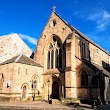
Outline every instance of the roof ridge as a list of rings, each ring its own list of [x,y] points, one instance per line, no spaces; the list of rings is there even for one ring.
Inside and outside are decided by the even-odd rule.
[[[22,54],[24,56],[28,58],[36,63],[38,63],[40,66],[40,63],[31,58],[27,57],[26,55]]]
[[[41,67],[40,63],[29,57],[23,54],[21,55],[25,57],[26,57],[34,62],[39,64]]]
[[[15,63],[16,62],[20,59],[23,54],[19,54],[17,58],[15,59]]]
[[[73,31],[74,30],[82,37],[97,47],[109,55],[110,55],[108,51],[107,53],[107,50],[106,50],[92,40],[81,32],[72,25],[70,24],[59,16],[56,12],[52,12],[55,13],[68,27]]]

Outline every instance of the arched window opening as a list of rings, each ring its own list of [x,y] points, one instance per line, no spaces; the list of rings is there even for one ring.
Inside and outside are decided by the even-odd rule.
[[[48,55],[47,60],[48,58],[47,64],[47,68],[50,69],[50,51],[48,51]]]
[[[37,89],[37,80],[36,76],[33,76],[32,79],[32,89]]]
[[[81,86],[88,86],[88,76],[86,71],[84,70],[82,70],[81,75]]]
[[[35,76],[33,76],[31,82],[32,80],[31,90],[32,88],[32,92],[33,102],[35,100],[36,94],[37,92],[39,95],[38,91],[40,90],[38,90],[37,77]]]
[[[54,58],[54,51],[52,49],[51,54],[51,68],[53,68]]]
[[[58,59],[59,59],[58,50],[56,48],[55,54],[55,58],[56,56],[55,61],[55,67],[57,68],[59,64]]]
[[[62,64],[62,54],[61,43],[57,37],[55,36],[53,36],[51,41],[50,42],[49,48],[48,49],[48,53],[47,58],[48,56],[47,61],[47,69],[59,68],[63,66],[61,66]]]
[[[32,89],[36,89],[37,87],[37,80],[32,80]]]
[[[56,22],[56,20],[53,20],[53,25],[55,28]]]
[[[86,48],[85,43],[83,46],[84,50],[83,48],[84,51],[83,56],[86,57]]]
[[[59,60],[60,58],[59,63],[59,68],[62,68],[62,48],[60,48],[59,53]]]
[[[86,46],[84,42],[82,42],[81,48],[81,52],[82,56],[81,54],[82,58],[86,58]]]

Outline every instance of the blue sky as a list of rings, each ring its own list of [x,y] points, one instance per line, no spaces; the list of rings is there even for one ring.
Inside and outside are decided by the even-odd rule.
[[[52,12],[52,7],[55,6],[56,6],[56,12],[59,16],[65,20],[91,39],[99,45],[109,52],[110,52],[110,0],[62,0],[0,0],[0,36],[12,33],[18,33],[21,37],[28,45],[33,50],[35,49],[37,40],[42,32]]]

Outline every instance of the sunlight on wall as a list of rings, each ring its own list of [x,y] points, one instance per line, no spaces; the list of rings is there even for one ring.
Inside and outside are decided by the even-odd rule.
[[[71,97],[77,98],[77,88],[76,90],[77,85],[76,76],[76,72],[71,72],[71,88],[72,86],[71,91]]]

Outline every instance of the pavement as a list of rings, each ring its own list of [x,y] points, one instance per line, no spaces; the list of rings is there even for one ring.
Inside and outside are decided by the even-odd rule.
[[[83,104],[79,104],[79,106],[70,105],[58,104],[50,104],[44,101],[32,101],[28,102],[24,101],[20,102],[6,102],[0,101],[0,110],[22,110],[20,109],[25,110],[110,110],[110,104],[106,105],[100,105],[96,108],[95,106],[94,109],[91,109],[91,105]]]
[[[16,108],[19,109],[17,108],[21,109],[25,109],[40,110],[92,110],[90,105],[80,104],[79,106],[75,106],[71,105],[69,106],[61,104],[49,104],[45,102],[41,101],[33,101],[31,102],[0,102],[0,108],[4,108],[2,107],[6,108],[7,107],[14,108],[14,110],[16,110]]]

